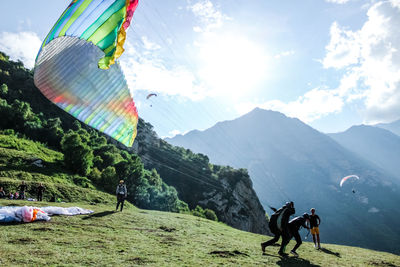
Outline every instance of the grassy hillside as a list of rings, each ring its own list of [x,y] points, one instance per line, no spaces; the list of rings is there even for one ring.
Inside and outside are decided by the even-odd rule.
[[[28,140],[11,135],[6,135],[0,134],[0,186],[4,187],[6,193],[15,192],[22,180],[26,181],[28,186],[27,197],[36,198],[36,188],[41,181],[46,188],[44,196],[44,200],[49,200],[53,196],[67,202],[76,201],[84,201],[90,203],[110,203],[114,201],[114,197],[109,194],[96,190],[89,179],[78,175],[66,172],[63,162],[63,154],[47,148],[41,143]],[[33,159],[42,159],[43,167],[39,167],[32,164]]]
[[[352,247],[323,244],[324,250],[320,251],[315,250],[310,243],[305,242],[299,249],[300,258],[281,258],[277,256],[278,247],[267,248],[267,255],[261,255],[260,243],[269,237],[236,230],[223,224],[188,215],[155,211],[141,210],[131,206],[122,212],[113,213],[114,205],[90,205],[83,203],[59,204],[69,206],[78,206],[94,210],[93,215],[71,216],[54,216],[50,222],[39,222],[27,224],[0,225],[0,239],[2,243],[0,250],[0,266],[16,266],[26,265],[37,266],[52,265],[69,266],[73,265],[88,266],[133,266],[137,265],[160,266],[214,266],[218,265],[245,266],[395,266],[400,266],[400,257],[392,254]],[[11,205],[24,205],[33,204],[27,202],[2,200],[0,206]],[[294,243],[290,242],[289,248],[293,247]],[[45,205],[50,203],[40,203]]]

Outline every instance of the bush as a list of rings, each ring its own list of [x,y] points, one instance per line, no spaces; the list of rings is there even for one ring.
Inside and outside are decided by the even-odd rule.
[[[213,210],[209,209],[205,209],[204,212],[205,218],[206,218],[213,221],[218,221],[218,220],[217,216]]]
[[[208,209],[204,209],[198,205],[197,205],[195,209],[191,211],[192,215],[199,217],[208,219],[214,221],[218,221],[218,220],[217,216],[213,210],[206,208]]]

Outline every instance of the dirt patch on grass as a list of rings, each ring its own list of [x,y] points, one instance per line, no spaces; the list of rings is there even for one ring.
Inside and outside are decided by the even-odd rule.
[[[54,229],[47,227],[40,227],[38,228],[34,228],[31,230],[36,231],[53,231]]]
[[[130,259],[130,261],[135,265],[145,265],[153,262],[151,261],[143,258],[137,257]]]
[[[237,251],[239,250],[227,251],[221,251],[215,250],[217,251],[212,251],[208,254],[215,255],[226,258],[227,257],[241,256],[245,256],[248,257],[249,255],[243,252]]]
[[[160,230],[156,229],[153,229],[143,228],[130,228],[137,231],[139,231],[152,232],[156,232]]]
[[[371,261],[368,263],[374,266],[390,267],[400,267],[397,265],[395,265],[389,262],[383,261],[379,261],[375,260],[377,261]]]
[[[37,240],[27,237],[23,238],[20,238],[13,241],[14,243],[19,244],[25,244],[34,242]]]
[[[176,229],[171,227],[172,228],[165,226],[161,226],[158,228],[166,232],[172,232],[176,231]]]
[[[172,245],[179,245],[178,243],[178,239],[175,238],[170,236],[167,236],[163,238],[160,242],[161,244],[165,244],[169,246]]]

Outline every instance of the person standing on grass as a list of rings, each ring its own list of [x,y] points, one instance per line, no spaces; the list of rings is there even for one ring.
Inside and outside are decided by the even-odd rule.
[[[25,192],[27,189],[27,184],[26,186],[25,181],[22,181],[20,185],[19,185],[17,189],[19,192],[19,197],[17,198],[22,199],[24,200],[26,196],[25,197]]]
[[[309,211],[311,211],[310,220],[310,226],[311,232],[313,239],[315,249],[316,248],[321,249],[320,243],[319,230],[319,226],[321,222],[321,221],[318,215],[315,214],[315,208],[313,208]],[[318,246],[317,248],[317,244],[318,242]]]
[[[6,198],[7,196],[3,188],[4,187],[0,187],[0,198]]]
[[[41,182],[37,188],[37,199],[38,201],[42,201],[44,190],[45,192],[45,188]]]
[[[121,204],[120,210],[122,213],[125,198],[127,197],[127,190],[126,185],[125,185],[123,180],[120,180],[116,190],[117,201],[116,210],[117,211],[120,204]]]

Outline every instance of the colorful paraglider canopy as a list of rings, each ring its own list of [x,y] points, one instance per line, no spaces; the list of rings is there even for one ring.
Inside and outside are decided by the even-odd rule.
[[[136,135],[136,129],[138,121],[138,114],[123,73],[116,59],[124,52],[123,45],[126,38],[126,31],[130,24],[135,9],[139,0],[73,0],[55,24],[45,39],[38,54],[35,64],[34,77],[35,84],[46,97],[59,107],[84,123],[106,134],[127,146],[132,146]]]
[[[356,175],[348,175],[350,176],[343,177],[340,182],[340,187],[342,187],[345,181],[346,181],[351,178],[355,178],[358,179],[360,178]]]
[[[147,95],[146,99],[148,99],[153,96],[155,96],[156,98],[157,94],[153,93],[151,93]]]

